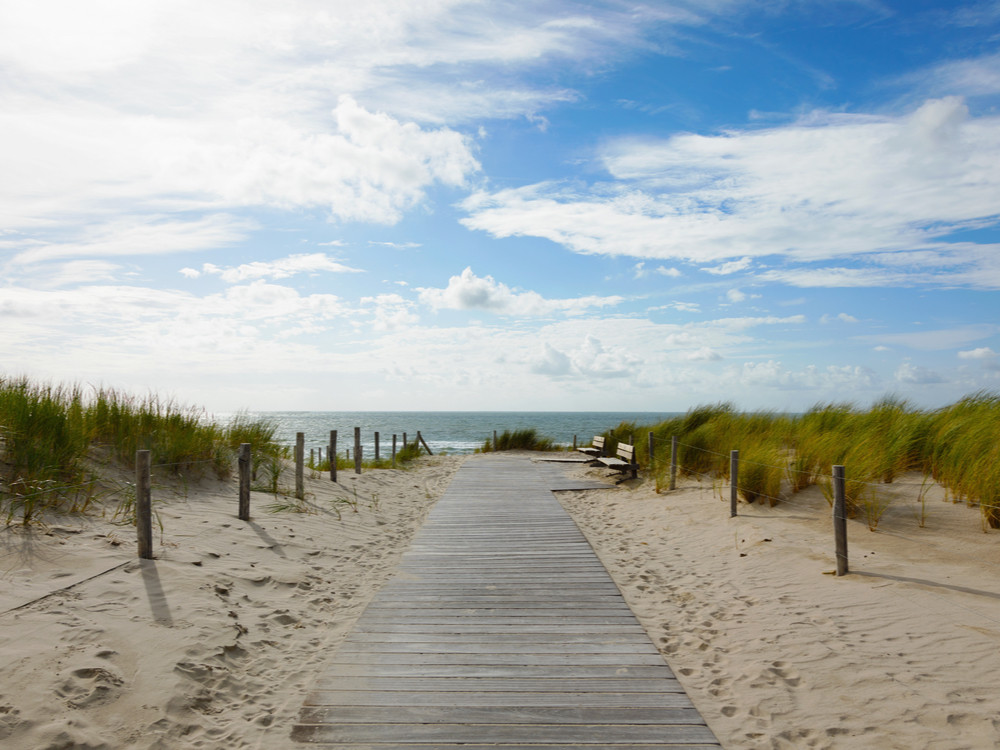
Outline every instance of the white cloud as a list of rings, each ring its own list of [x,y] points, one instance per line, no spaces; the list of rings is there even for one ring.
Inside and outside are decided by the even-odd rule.
[[[668,277],[675,278],[682,276],[682,272],[677,269],[672,267],[658,266],[655,270],[656,273],[660,274]]]
[[[934,351],[950,350],[995,335],[998,330],[998,326],[991,324],[974,324],[947,329],[926,330],[891,334],[865,335],[856,338],[863,341],[877,341],[882,344],[887,343],[904,346],[917,350]]]
[[[615,182],[587,190],[559,183],[542,183],[470,196],[462,205],[468,213],[462,224],[501,237],[542,236],[579,253],[633,256],[640,259],[673,258],[702,263],[735,259],[736,267],[753,258],[778,255],[794,263],[877,255],[880,263],[898,252],[925,249],[948,253],[948,246],[939,240],[956,229],[995,222],[996,206],[992,196],[1000,192],[1000,172],[987,166],[1000,161],[1000,116],[972,116],[960,98],[930,100],[911,113],[897,117],[816,112],[793,125],[708,136],[685,134],[662,140],[622,139],[605,147],[604,162]],[[905,281],[912,269],[843,269],[802,271],[793,267],[768,273],[769,278],[807,285],[875,285]]]
[[[382,246],[397,249],[413,249],[421,247],[421,243],[413,242],[405,242],[401,243],[386,241],[370,241],[367,243],[371,246]]]
[[[990,360],[995,358],[999,355],[989,347],[979,347],[975,349],[957,352],[960,359],[977,360]]]
[[[858,319],[851,315],[843,312],[833,316],[825,313],[820,319],[820,324],[828,324],[837,321],[845,323],[857,323]]]
[[[572,370],[572,361],[569,356],[558,350],[546,341],[542,347],[541,354],[531,362],[530,368],[533,373],[554,376],[561,376],[568,375]]]
[[[410,301],[397,294],[383,294],[373,297],[363,297],[360,302],[363,307],[374,306],[373,330],[380,332],[386,332],[399,330],[414,325],[419,322],[419,317],[413,310],[414,304]]]
[[[715,267],[705,267],[700,270],[716,275],[729,275],[749,268],[752,264],[751,258],[747,257],[725,263]]]
[[[360,273],[359,269],[352,268],[341,263],[323,253],[313,253],[309,254],[296,254],[270,261],[256,261],[234,267],[222,268],[210,263],[203,264],[201,273],[219,275],[226,283],[236,283],[248,280],[265,278],[280,279],[302,273],[315,274],[320,272],[339,273]],[[182,269],[181,273],[191,277],[191,269]],[[196,271],[194,277],[201,275]]]
[[[23,241],[23,249],[14,256],[11,263],[20,266],[59,259],[77,257],[117,257],[151,255],[204,250],[233,244],[245,238],[253,224],[227,215],[217,214],[194,220],[172,220],[161,217],[134,217],[84,227],[76,241],[56,242]]]
[[[420,300],[435,310],[445,309],[466,310],[484,310],[507,316],[543,316],[558,313],[577,315],[590,308],[620,305],[624,298],[616,296],[606,297],[590,296],[568,299],[547,299],[532,291],[518,292],[495,280],[491,276],[477,277],[469,266],[459,275],[451,277],[446,289],[426,288],[420,290]]]
[[[701,347],[695,350],[683,353],[682,356],[686,361],[717,361],[722,359],[722,356],[717,352],[709,347]]]
[[[727,290],[726,297],[730,303],[738,303],[747,300],[747,295],[738,289],[734,289]]]
[[[947,381],[941,375],[927,368],[907,362],[903,362],[895,373],[896,380],[904,384],[915,385],[939,384]]]

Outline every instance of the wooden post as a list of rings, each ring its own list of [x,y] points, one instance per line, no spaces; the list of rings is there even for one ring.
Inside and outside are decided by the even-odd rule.
[[[318,462],[317,466],[318,464],[320,467],[323,462],[323,448],[321,447],[317,449]]]
[[[429,455],[434,455],[426,442],[422,436],[420,431],[418,429],[417,434],[417,438],[419,442],[423,445]]]
[[[380,459],[380,434],[377,430],[374,434],[374,444],[375,460],[377,463]]]
[[[574,435],[573,438],[573,450],[576,451],[578,447],[577,436],[578,435]]]
[[[337,430],[330,430],[330,443],[328,453],[330,460],[330,481],[337,482]]]
[[[241,443],[239,451],[238,465],[239,483],[239,496],[238,519],[245,521],[250,521],[250,477],[251,455],[251,444],[247,443]]]
[[[849,572],[848,561],[846,514],[845,466],[840,465],[834,465],[833,470],[834,498],[833,513],[836,559],[836,576],[843,576]]]
[[[137,450],[136,455],[135,473],[136,507],[136,522],[138,549],[138,557],[142,559],[153,559],[152,540],[151,499],[151,462],[149,450]]]
[[[497,431],[493,429],[493,444],[492,442],[493,452],[499,451],[498,450],[497,435]]]
[[[304,500],[304,443],[305,437],[303,432],[296,432],[296,442],[294,460],[295,458],[295,497],[300,500]]]
[[[651,472],[653,468],[655,452],[654,435],[651,430],[648,434],[648,443],[649,465],[649,469]]]
[[[676,490],[676,481],[678,466],[677,462],[678,448],[678,439],[676,436],[672,436],[671,441],[671,454],[670,479],[669,490]]]
[[[315,450],[314,448],[310,448],[310,463],[309,461],[310,468],[312,468],[316,466],[315,457]]]
[[[738,477],[739,451],[734,449],[731,453],[730,471],[731,477],[731,482],[730,505],[731,517],[737,516]]]
[[[362,471],[361,428],[355,426],[354,431],[355,473],[360,475]]]
[[[395,468],[396,466],[397,441],[397,435],[393,433],[392,438],[392,467]]]
[[[404,449],[406,448],[408,444],[407,439],[407,433],[403,431],[402,436],[402,444]]]

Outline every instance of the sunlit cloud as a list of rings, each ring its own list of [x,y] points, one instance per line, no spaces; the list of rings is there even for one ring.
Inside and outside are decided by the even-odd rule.
[[[508,316],[541,316],[559,313],[578,315],[590,308],[600,308],[619,305],[624,299],[617,296],[603,297],[591,296],[569,299],[546,299],[532,291],[516,291],[489,276],[479,278],[470,268],[466,268],[460,275],[451,277],[445,289],[427,288],[420,290],[420,300],[434,310],[448,309],[459,310],[482,310]]]

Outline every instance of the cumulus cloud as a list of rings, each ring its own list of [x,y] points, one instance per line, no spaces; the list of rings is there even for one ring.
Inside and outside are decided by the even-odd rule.
[[[478,277],[468,266],[460,275],[451,277],[445,289],[425,288],[420,290],[420,300],[435,310],[447,309],[462,310],[483,310],[502,315],[532,317],[561,313],[571,315],[581,314],[589,308],[615,306],[622,302],[623,298],[616,296],[605,297],[591,296],[568,299],[546,299],[534,291],[519,292],[495,280],[492,276]]]

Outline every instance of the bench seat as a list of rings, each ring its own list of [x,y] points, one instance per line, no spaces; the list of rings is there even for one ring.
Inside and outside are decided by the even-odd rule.
[[[635,449],[634,445],[620,442],[615,456],[603,457],[597,457],[595,462],[613,470],[625,474],[630,472],[631,477],[623,477],[622,481],[628,478],[637,478],[638,465],[635,461]]]

